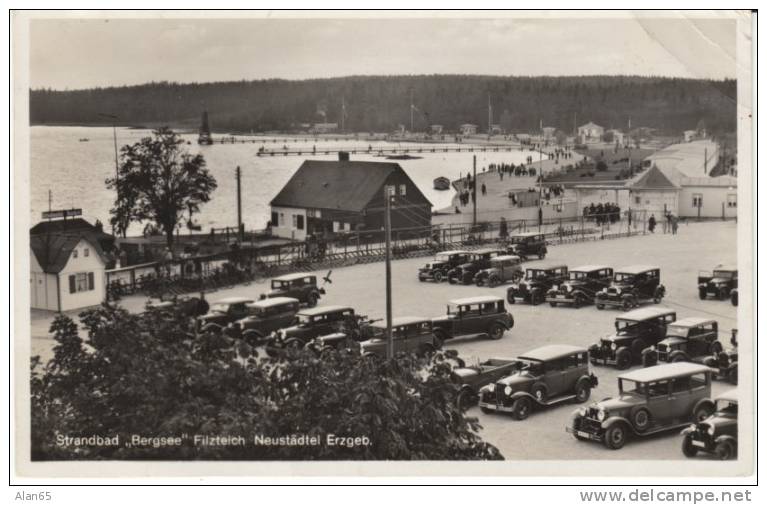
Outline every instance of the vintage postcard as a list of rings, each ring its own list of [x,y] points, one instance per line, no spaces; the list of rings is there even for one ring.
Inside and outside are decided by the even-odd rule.
[[[755,471],[755,303],[752,12],[745,11],[683,12],[433,11],[243,11],[14,11],[12,15],[14,307],[11,360],[15,381],[15,475],[36,477],[235,476],[660,476],[744,477]]]

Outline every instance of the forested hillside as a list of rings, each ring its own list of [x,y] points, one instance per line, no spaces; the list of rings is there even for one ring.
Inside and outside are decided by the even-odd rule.
[[[98,124],[107,122],[98,113],[116,114],[124,125],[168,125],[176,127],[198,127],[202,110],[208,109],[212,129],[219,132],[293,130],[303,123],[324,122],[341,122],[342,99],[346,106],[345,126],[348,131],[389,131],[401,124],[410,126],[410,95],[415,105],[414,130],[425,130],[429,124],[440,124],[453,131],[462,123],[475,123],[484,131],[488,122],[488,95],[492,103],[493,120],[509,131],[531,131],[542,123],[570,132],[575,125],[593,121],[603,126],[626,129],[630,117],[632,127],[647,126],[675,133],[694,128],[702,118],[711,132],[736,131],[736,80],[720,81],[619,76],[557,77],[511,77],[444,75],[416,76],[361,76],[297,81],[271,80],[184,84],[162,82],[133,86],[62,91],[37,89],[30,92],[30,116],[32,124]]]

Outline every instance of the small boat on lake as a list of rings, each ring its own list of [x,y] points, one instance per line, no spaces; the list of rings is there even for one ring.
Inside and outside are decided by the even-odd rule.
[[[386,156],[386,159],[393,160],[405,160],[422,159],[421,157],[409,155],[410,154],[402,154],[398,155],[390,155]]]
[[[447,177],[441,176],[436,178],[435,178],[433,182],[433,186],[435,190],[448,190],[450,187],[450,181]]]
[[[89,140],[89,138],[81,138],[80,137],[79,142],[88,142]]]

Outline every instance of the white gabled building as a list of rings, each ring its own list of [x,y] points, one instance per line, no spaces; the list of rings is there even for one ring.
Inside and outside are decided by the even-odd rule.
[[[106,298],[105,270],[107,263],[107,259],[97,241],[86,234],[64,234],[53,233],[30,236],[30,286],[31,308],[55,311],[67,311],[101,304]]]

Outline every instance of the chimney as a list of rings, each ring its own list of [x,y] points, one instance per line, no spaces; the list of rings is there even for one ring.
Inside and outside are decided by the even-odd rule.
[[[339,151],[338,154],[338,160],[341,161],[349,161],[350,157],[349,156],[349,152],[343,151]]]

